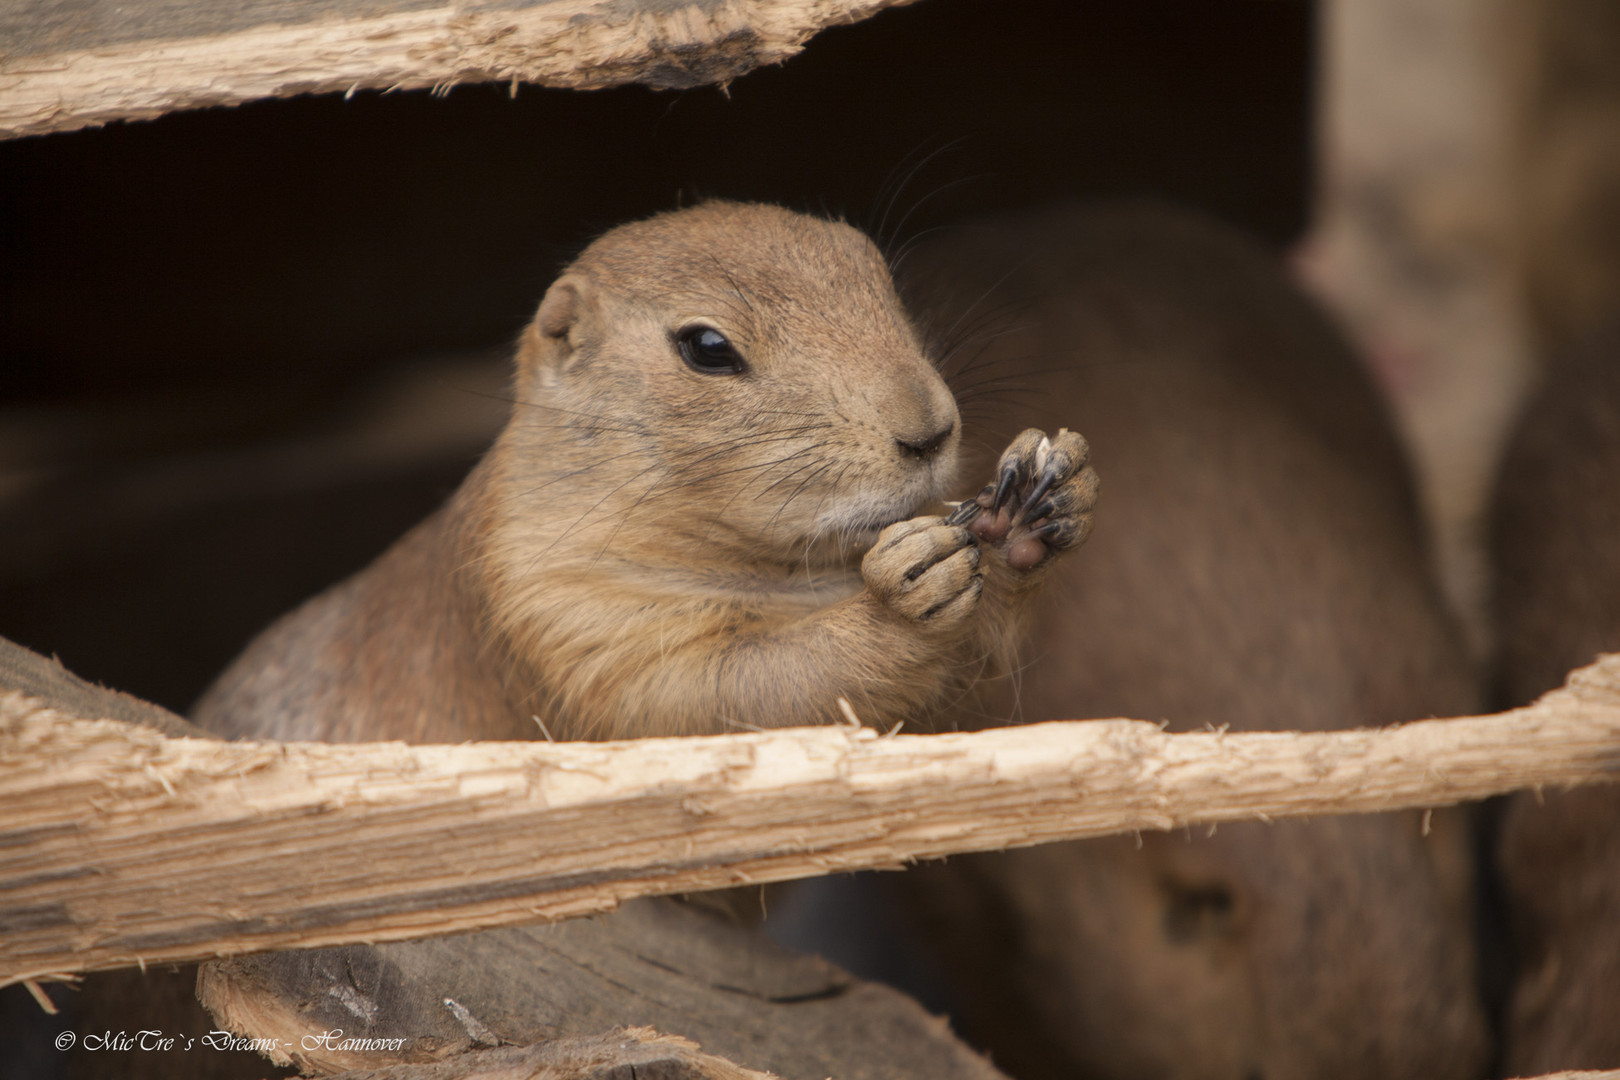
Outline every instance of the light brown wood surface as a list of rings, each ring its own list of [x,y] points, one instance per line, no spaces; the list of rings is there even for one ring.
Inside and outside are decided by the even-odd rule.
[[[331,1080],[486,1080],[548,1080],[569,1074],[546,1071],[556,1054],[548,1047],[535,1046],[468,1053],[449,1062],[426,1065],[404,1065],[332,1075]],[[1567,1071],[1524,1080],[1620,1080],[1620,1070]],[[690,1059],[671,1052],[662,1057],[641,1050],[647,1060],[661,1064],[668,1060],[686,1064]],[[770,1075],[736,1069],[736,1076],[764,1080]],[[717,1070],[712,1074],[694,1070],[695,1075],[729,1079],[731,1075]],[[533,1072],[518,1071],[519,1066]]]
[[[126,723],[69,718],[16,691],[0,697],[0,982],[144,963],[182,961],[257,950],[405,939],[604,911],[629,898],[901,865],[909,860],[1117,833],[1237,821],[1445,805],[1523,788],[1613,780],[1620,769],[1620,654],[1573,674],[1569,685],[1525,709],[1491,716],[1417,722],[1383,731],[1171,734],[1130,719],[1048,723],[969,734],[886,737],[855,727],[794,729],[757,734],[592,744],[486,743],[446,746],[237,743],[170,737]]]
[[[779,63],[796,54],[816,31],[853,22],[910,0],[465,0],[388,0],[384,2],[255,0],[225,5],[193,0],[127,5],[110,0],[32,0],[0,10],[0,137],[14,137],[152,117],[177,109],[237,104],[254,99],[336,91],[447,88],[466,81],[592,89],[632,82],[675,89],[730,81],[762,65]]]
[[[196,993],[220,1028],[259,1042],[272,1059],[314,1074],[454,1058],[489,1047],[592,1041],[620,1026],[651,1029],[688,1040],[712,1055],[789,1080],[889,1080],[907,1076],[943,1080],[1006,1080],[1005,1076],[952,1035],[946,1023],[894,988],[856,978],[818,957],[792,952],[710,905],[662,897],[632,901],[607,916],[542,926],[510,927],[420,941],[286,951],[223,959],[201,966]],[[337,1041],[306,1037],[341,1030]]]
[[[658,1033],[649,1028],[632,1028],[616,1034],[557,1039],[521,1047],[504,1047],[469,1052],[439,1063],[390,1065],[336,1074],[336,1080],[577,1080],[594,1077],[675,1077],[684,1080],[776,1080],[773,1074],[742,1068],[722,1058],[706,1054],[688,1040]]]

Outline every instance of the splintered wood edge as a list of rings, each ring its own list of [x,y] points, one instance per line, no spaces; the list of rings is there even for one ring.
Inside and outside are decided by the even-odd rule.
[[[442,91],[463,82],[524,84],[592,90],[636,81],[662,90],[726,83],[760,66],[779,63],[798,53],[810,37],[827,27],[855,22],[912,0],[720,0],[716,3],[638,5],[620,0],[546,0],[522,6],[465,8],[457,4],[357,18],[330,17],[302,24],[257,26],[211,36],[152,38],[43,53],[20,53],[0,45],[0,138],[64,131],[122,120],[148,119],[173,110],[240,104],[254,99],[312,93],[433,88]]]
[[[1383,730],[1173,734],[1136,720],[1065,721],[962,734],[887,737],[849,726],[615,743],[473,743],[458,745],[262,743],[167,737],[141,726],[66,717],[19,693],[0,698],[0,983],[137,964],[186,962],[253,951],[409,939],[603,912],[631,898],[903,865],[917,859],[1188,825],[1437,807],[1518,790],[1611,781],[1620,776],[1620,653],[1572,674],[1566,686],[1526,708],[1488,716],[1421,721]]]

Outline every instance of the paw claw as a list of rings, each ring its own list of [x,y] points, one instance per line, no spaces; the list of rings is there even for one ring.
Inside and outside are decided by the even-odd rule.
[[[1031,491],[1024,502],[1020,512],[1025,520],[1033,520],[1044,515],[1031,512],[1035,507],[1045,496],[1057,480],[1056,471],[1048,470],[1041,475],[1036,485]]]
[[[1007,504],[1018,482],[1018,469],[1010,464],[1003,467],[995,489],[992,503],[989,509],[994,510],[999,510]]]

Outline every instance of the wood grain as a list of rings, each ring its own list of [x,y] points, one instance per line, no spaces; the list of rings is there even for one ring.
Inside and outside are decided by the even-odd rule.
[[[851,23],[910,0],[510,0],[506,3],[330,0],[297,6],[263,0],[245,6],[212,4],[203,0],[137,5],[34,0],[0,18],[0,137],[16,137],[158,116],[165,112],[307,93],[433,88],[441,91],[464,81],[593,89],[636,81],[660,89],[729,82],[761,65],[780,63],[799,52],[810,37],[829,26]]]
[[[166,736],[132,724],[67,717],[16,691],[0,695],[0,982],[145,963],[183,961],[258,950],[413,938],[607,911],[624,899],[899,865],[911,860],[1117,833],[1233,821],[1440,806],[1530,787],[1614,780],[1620,768],[1620,654],[1574,673],[1568,685],[1527,708],[1490,716],[1424,721],[1379,731],[1171,734],[1131,719],[1058,722],[967,734],[886,737],[855,727],[794,729],[758,734],[591,744],[487,743],[446,746],[231,743]]]
[[[278,952],[220,960],[201,966],[197,994],[221,1028],[260,1042],[271,1058],[314,1073],[453,1059],[491,1045],[522,1046],[591,1040],[619,1026],[652,1029],[688,1040],[709,1054],[789,1080],[884,1080],[905,1075],[945,1080],[1007,1080],[1001,1073],[951,1035],[945,1022],[893,988],[860,980],[817,957],[792,953],[724,912],[666,897],[633,901],[607,916],[543,926],[505,928],[419,941]],[[637,1076],[659,1075],[638,1067]]]
[[[337,1074],[333,1080],[572,1080],[642,1076],[675,1080],[776,1080],[772,1074],[750,1070],[701,1051],[689,1041],[645,1028],[633,1028],[610,1035],[553,1040],[522,1047],[507,1047],[469,1052],[443,1062],[386,1066]]]

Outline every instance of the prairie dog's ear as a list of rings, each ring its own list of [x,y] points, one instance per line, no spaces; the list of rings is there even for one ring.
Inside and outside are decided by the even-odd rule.
[[[579,274],[568,274],[557,280],[548,290],[540,305],[534,324],[539,334],[547,338],[566,339],[573,345],[573,330],[588,309],[594,307],[595,295],[594,285],[587,279]]]
[[[546,299],[539,301],[539,310],[523,335],[523,346],[518,353],[518,367],[555,374],[569,368],[594,323],[598,299],[596,284],[582,274],[564,274],[546,290]]]
[[[596,287],[588,278],[578,274],[566,274],[553,283],[543,298],[536,315],[522,335],[518,358],[519,371],[537,372],[544,379],[570,368],[598,305]]]

